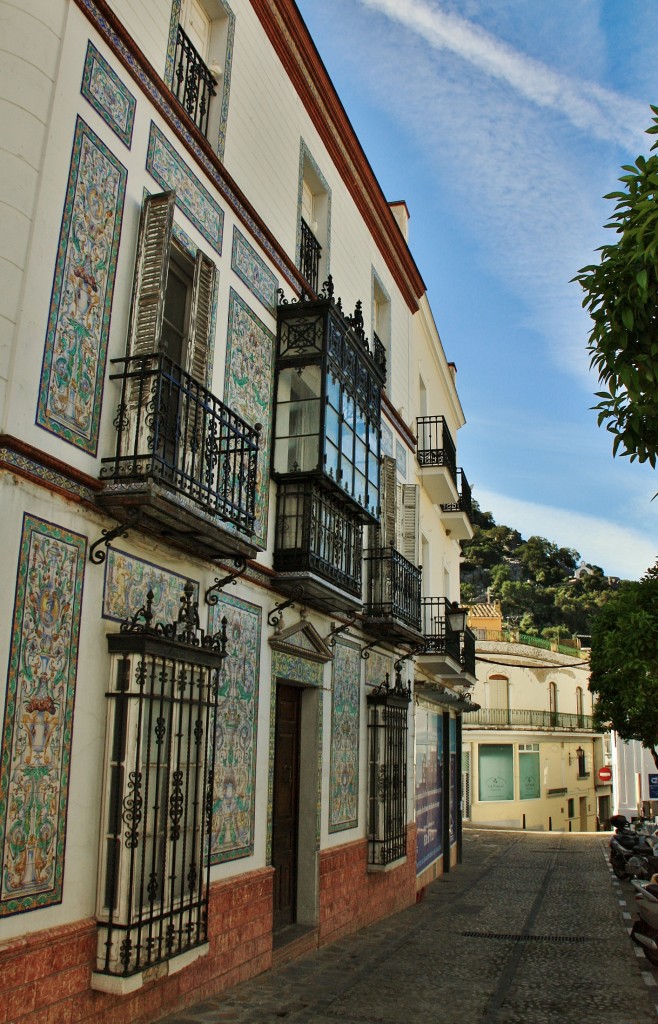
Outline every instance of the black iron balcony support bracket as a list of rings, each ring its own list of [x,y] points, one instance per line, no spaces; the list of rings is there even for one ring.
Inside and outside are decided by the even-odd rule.
[[[330,646],[335,647],[339,635],[347,632],[354,623],[356,619],[356,612],[350,613],[350,618],[348,622],[338,626],[332,623],[332,628],[329,633],[324,639]]]
[[[361,649],[361,658],[364,660],[368,660],[370,655],[370,651],[376,646],[382,643],[381,639],[376,639]]]
[[[126,538],[130,529],[137,525],[141,517],[141,512],[137,509],[133,509],[127,515],[127,522],[121,523],[111,530],[102,529],[101,535],[91,546],[89,552],[89,559],[93,564],[100,565],[104,563],[106,559],[106,551],[100,546],[104,546],[106,550],[112,541],[118,537]]]
[[[408,651],[395,661],[394,666],[396,673],[400,671],[404,662],[413,657],[424,652],[425,648],[425,644],[413,644]]]
[[[283,611],[289,607],[293,607],[295,602],[302,600],[304,593],[304,588],[300,584],[293,592],[292,596],[287,600],[276,605],[268,614],[268,623],[272,628],[277,629],[280,627],[283,616]]]
[[[207,604],[213,606],[218,603],[220,591],[228,584],[236,584],[238,579],[243,575],[247,567],[247,561],[245,556],[241,555],[234,556],[224,556],[233,561],[234,569],[222,577],[217,577],[212,585],[207,590],[205,594],[205,600]]]

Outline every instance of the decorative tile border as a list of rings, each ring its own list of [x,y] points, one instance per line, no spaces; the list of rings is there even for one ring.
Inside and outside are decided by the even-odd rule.
[[[240,599],[221,594],[209,617],[209,632],[216,633],[223,617],[227,618],[228,655],[223,664],[220,677],[215,735],[215,766],[212,814],[210,862],[214,864],[248,856],[254,853],[257,731],[259,689],[262,609]]]
[[[266,546],[269,500],[269,477],[275,337],[238,294],[231,288],[229,302],[224,398],[225,404],[251,425],[262,424],[258,461],[255,517],[253,541],[256,545]]]
[[[76,125],[70,169],[60,233],[44,352],[36,422],[40,426],[92,455],[96,455],[110,318],[125,194],[127,171],[79,116]]]
[[[82,590],[87,539],[25,513],[23,522],[12,626],[12,638],[7,678],[7,697],[0,760],[0,830],[3,836],[0,888],[0,917],[59,903],[62,898],[68,788]]]
[[[176,190],[176,204],[220,255],[222,251],[222,241],[224,214],[216,201],[153,122],[151,122],[146,163],[146,169],[164,190]]]
[[[136,100],[115,72],[89,40],[86,55],[81,88],[81,92],[101,117],[130,150],[131,146]]]
[[[108,20],[100,11],[94,0],[76,0],[77,4],[85,11],[107,43],[111,46],[130,70],[136,81],[155,107],[167,121],[206,173],[223,198],[258,242],[295,292],[299,292],[299,282],[285,260],[244,205],[241,198],[227,181],[190,132],[187,124],[178,115],[161,83],[147,75],[142,64]]]
[[[359,764],[360,709],[361,703],[361,659],[359,646],[340,640],[336,643],[333,666],[331,724],[330,776],[329,781],[329,833],[357,827],[358,822]]]
[[[275,314],[277,305],[278,280],[238,228],[234,225],[231,259],[231,266],[233,270],[271,314]]]
[[[103,618],[121,622],[133,616],[146,604],[148,591],[154,594],[152,609],[155,622],[169,623],[176,620],[180,609],[180,602],[183,589],[189,577],[183,576],[115,548],[108,548],[105,570],[102,614]],[[195,585],[195,599],[198,600],[198,581],[191,580]]]
[[[75,496],[90,501],[94,500],[96,492],[71,478],[26,456],[7,447],[2,446],[0,450],[0,462],[2,468],[11,469],[21,472],[66,491]]]

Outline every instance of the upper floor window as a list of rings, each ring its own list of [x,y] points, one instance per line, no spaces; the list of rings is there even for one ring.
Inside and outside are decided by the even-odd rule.
[[[326,181],[303,143],[302,149],[300,173],[298,229],[298,266],[311,291],[318,293],[329,273],[330,219],[331,193]]]
[[[382,459],[381,474],[381,514],[380,525],[375,528],[374,547],[381,548],[392,547],[413,565],[418,565],[419,525],[418,485],[399,484],[397,480],[396,459],[386,455]]]
[[[235,18],[226,0],[174,0],[172,7],[172,21],[170,31],[170,50],[173,56],[168,62],[165,77],[172,90],[196,125],[206,136],[221,158],[224,151]]]
[[[372,282],[372,307],[373,341],[375,346],[381,345],[386,361],[386,365],[390,367],[391,341],[391,310],[390,299],[377,275],[373,269]]]

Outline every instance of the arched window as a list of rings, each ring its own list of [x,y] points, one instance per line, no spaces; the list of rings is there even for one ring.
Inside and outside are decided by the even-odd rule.
[[[583,728],[584,724],[583,703],[583,692],[582,687],[576,687],[576,706],[577,722],[578,728]]]
[[[488,680],[489,706],[492,716],[492,724],[510,724],[509,685],[509,681],[508,677],[498,674],[492,674]]]
[[[551,724],[554,728],[557,724],[558,701],[557,696],[557,684],[554,682],[549,682],[549,709],[551,720]]]

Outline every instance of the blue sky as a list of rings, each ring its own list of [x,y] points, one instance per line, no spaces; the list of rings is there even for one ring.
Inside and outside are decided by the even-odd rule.
[[[581,267],[596,260],[595,248],[615,236],[603,227],[614,206],[602,196],[616,188],[622,165],[649,151],[650,103],[658,104],[658,4],[650,0],[357,0],[298,0],[298,6],[388,200],[405,200],[410,210],[409,244],[424,279],[447,357],[456,363],[458,387],[468,423],[458,435],[459,460],[482,508],[491,511],[496,521],[577,549],[585,561],[602,566],[608,574],[637,579],[658,557],[658,484],[654,470],[611,454],[612,435],[597,426],[592,406],[598,382],[589,370],[586,345],[590,321],[581,307],[581,291],[569,281]]]

